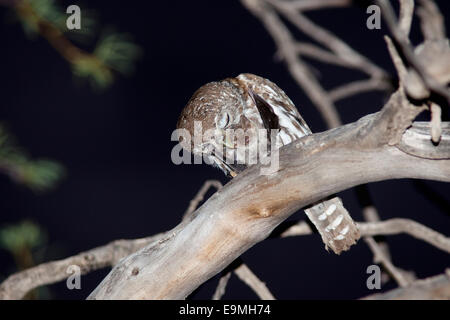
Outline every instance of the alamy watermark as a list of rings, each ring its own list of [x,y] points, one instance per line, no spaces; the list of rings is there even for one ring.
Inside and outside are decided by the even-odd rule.
[[[377,265],[369,265],[366,270],[366,273],[371,275],[367,278],[366,285],[369,290],[379,289],[377,290],[381,289],[381,270],[379,266]]]
[[[366,13],[371,15],[367,18],[366,23],[367,28],[371,30],[376,29],[381,29],[381,8],[377,5],[371,5],[367,7],[366,12]]]
[[[71,275],[66,279],[66,285],[69,290],[71,290],[75,289],[80,290],[81,288],[81,268],[77,265],[71,265],[67,268],[66,273]]]
[[[71,15],[66,19],[66,27],[70,30],[80,30],[81,28],[81,10],[79,6],[77,5],[71,5],[67,7],[66,12],[66,13]]]

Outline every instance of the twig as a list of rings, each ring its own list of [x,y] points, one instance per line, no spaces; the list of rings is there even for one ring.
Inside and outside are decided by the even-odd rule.
[[[396,218],[378,222],[361,222],[357,223],[359,229],[362,237],[369,236],[373,236],[392,235],[404,233],[428,243],[450,254],[450,238],[443,235],[421,224],[409,219]],[[301,221],[297,224],[292,226],[280,235],[282,237],[306,235],[312,234],[313,231],[306,222]]]
[[[405,57],[405,62],[408,62],[409,67],[413,69],[424,83],[428,89],[446,100],[449,105],[450,103],[450,90],[447,89],[446,86],[438,82],[434,77],[430,75],[425,66],[421,61],[417,59],[404,33],[398,28],[398,24],[392,7],[388,1],[384,0],[377,0],[378,5],[382,8],[384,18],[394,39],[396,46],[401,52],[402,56]]]
[[[271,35],[277,45],[279,52],[286,62],[288,66],[289,71],[298,84],[302,87],[304,91],[317,107],[328,126],[332,128],[339,126],[341,122],[340,118],[333,103],[314,75],[309,70],[297,55],[295,48],[295,43],[289,31],[272,8],[270,8],[260,0],[242,0],[242,2],[253,14],[259,18]]]
[[[282,238],[294,236],[300,236],[313,234],[313,231],[308,223],[302,220],[291,226],[279,235]]]
[[[292,1],[286,2],[286,6],[290,8],[292,10],[298,10],[303,11],[314,10],[332,7],[345,7],[350,5],[352,1],[353,0],[294,0]]]
[[[395,266],[392,262],[388,244],[384,241],[377,241],[373,236],[365,236],[364,239],[373,253],[375,263],[381,263],[384,269],[389,273],[385,275],[388,279],[390,275],[400,286],[405,286],[415,280],[415,277],[413,273],[401,269]],[[358,197],[365,201],[362,212],[366,222],[379,222],[380,218],[378,211],[374,205],[366,186],[361,186],[357,188],[359,192]]]
[[[407,38],[410,32],[412,22],[414,10],[414,0],[399,0],[400,4],[399,23],[399,28],[404,34]]]
[[[431,134],[432,140],[434,143],[438,143],[440,141],[442,133],[441,120],[441,108],[437,104],[433,103],[430,104],[431,118],[431,123],[430,121],[431,127]]]
[[[425,39],[430,41],[435,40],[441,40],[446,38],[446,35],[444,19],[437,6],[432,0],[420,0],[420,6],[417,11],[421,23],[421,27],[422,33]]]
[[[351,63],[346,59],[341,58],[341,57],[333,53],[323,49],[315,45],[310,43],[296,41],[295,46],[296,53],[306,57],[315,59],[322,62],[335,65],[359,70],[359,67],[357,67],[352,63]]]
[[[265,0],[273,6],[295,26],[304,33],[319,43],[328,48],[338,56],[363,72],[375,78],[386,78],[387,76],[386,72],[368,59],[356,51],[347,44],[332,33],[314,23],[303,14],[300,12],[298,13],[292,10],[287,6],[287,2],[285,2],[274,0]]]
[[[227,271],[219,280],[219,282],[213,295],[212,300],[220,300],[223,296],[225,293],[226,287],[232,274],[231,271]]]
[[[196,195],[190,202],[189,206],[183,215],[183,219],[192,214],[198,206],[199,204],[204,198],[208,190],[213,186],[216,190],[220,190],[223,186],[221,182],[217,180],[206,180],[203,185]]]
[[[401,271],[397,269],[383,251],[379,245],[374,239],[373,237],[364,237],[364,240],[372,251],[374,255],[374,263],[380,263],[390,274],[401,287],[409,286],[410,282],[406,278]]]
[[[361,299],[368,300],[435,300],[439,299],[446,300],[450,300],[450,277],[447,273],[425,279],[415,281],[410,286],[396,289],[386,292],[367,296]]]
[[[403,89],[405,85],[407,74],[408,73],[406,68],[403,62],[398,53],[398,52],[389,36],[385,36],[384,38],[387,44],[388,50],[391,57],[391,59],[397,72],[399,79],[399,86],[403,91]]]
[[[244,264],[242,264],[234,270],[237,276],[245,283],[257,294],[260,299],[265,300],[275,300],[275,298],[264,283]]]
[[[362,234],[369,236],[384,235],[392,235],[401,233],[405,233],[411,236],[424,241],[450,254],[450,238],[443,235],[421,224],[409,219],[402,219],[394,219],[372,223],[359,223],[358,226]]]
[[[335,101],[341,100],[348,97],[358,94],[370,91],[378,90],[383,91],[388,89],[391,87],[385,80],[373,78],[361,80],[348,83],[333,89],[329,91],[329,95],[332,100]]]
[[[387,90],[390,86],[387,80],[387,75],[385,71],[357,52],[340,39],[330,32],[315,24],[300,12],[295,11],[300,5],[302,9],[316,8],[315,6],[327,6],[332,4],[349,5],[349,1],[338,1],[334,2],[320,1],[313,2],[305,1],[286,2],[274,0],[242,0],[242,2],[253,14],[259,18],[271,35],[277,45],[279,53],[286,62],[290,72],[298,84],[316,106],[330,129],[342,124],[333,102],[359,93],[371,90]],[[324,62],[358,70],[370,75],[370,79],[344,85],[333,90],[328,94],[309,70],[306,64],[298,55],[303,55]],[[296,42],[289,31],[272,8],[274,8],[284,16],[300,30],[321,44],[328,48],[331,52],[322,49],[312,44]]]

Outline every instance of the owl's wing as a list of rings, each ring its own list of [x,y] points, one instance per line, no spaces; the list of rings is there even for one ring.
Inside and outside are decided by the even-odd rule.
[[[293,103],[283,90],[274,83],[267,79],[251,74],[241,74],[236,79],[246,88],[250,98],[251,99],[252,93],[260,98],[260,103],[255,104],[258,109],[253,112],[257,112],[262,121],[267,121],[266,115],[261,112],[260,108],[263,104],[271,107],[269,108],[278,119],[278,126],[280,130],[279,135],[284,145],[304,136],[312,133],[308,126],[301,116]],[[246,114],[252,115],[252,110],[246,110]],[[253,105],[250,100],[247,105]]]
[[[268,130],[273,129],[280,129],[278,116],[275,114],[271,106],[263,99],[258,95],[255,93],[250,89],[249,90],[249,95],[250,95],[258,110],[260,116],[264,125],[264,128]]]

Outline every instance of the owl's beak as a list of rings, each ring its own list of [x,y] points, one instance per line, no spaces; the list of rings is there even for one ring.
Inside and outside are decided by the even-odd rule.
[[[226,174],[234,178],[237,174],[232,167],[232,166],[227,163],[220,157],[219,158],[216,154],[212,154],[213,158],[218,167]]]
[[[217,167],[221,169],[226,175],[233,178],[242,170],[236,165],[230,164],[226,162],[223,155],[218,154],[213,150],[218,150],[211,147],[214,147],[209,143],[207,143],[202,146],[203,153],[207,154]],[[220,147],[225,146],[231,148],[235,148],[231,141],[225,139],[220,142]]]

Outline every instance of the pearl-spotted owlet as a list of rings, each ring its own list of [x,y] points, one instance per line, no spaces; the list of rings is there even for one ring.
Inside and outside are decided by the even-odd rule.
[[[282,89],[272,82],[264,78],[251,74],[242,74],[234,78],[228,78],[221,81],[208,83],[195,92],[180,115],[177,125],[177,129],[185,129],[194,137],[194,122],[201,123],[203,131],[211,129],[224,135],[226,130],[248,129],[271,132],[276,129],[276,149],[304,136],[312,133],[292,102]],[[318,203],[305,210],[308,217],[318,230],[327,249],[331,248],[337,254],[347,249],[359,239],[360,234],[353,220],[338,197]],[[226,157],[227,152],[220,152],[226,148],[233,149],[235,144],[223,138],[218,140],[213,137],[211,141],[198,140],[192,139],[189,145],[180,140],[183,148],[188,149],[193,153],[208,158],[209,162],[218,167],[227,175],[233,177],[246,168],[250,163],[230,163]],[[246,137],[245,143],[250,143]],[[213,152],[210,146],[214,146]]]

